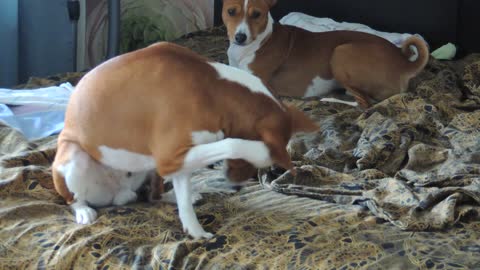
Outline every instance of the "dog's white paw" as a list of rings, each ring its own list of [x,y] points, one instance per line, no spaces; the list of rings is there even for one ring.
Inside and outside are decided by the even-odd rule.
[[[137,194],[131,190],[129,190],[125,189],[127,190],[122,190],[118,193],[116,195],[114,199],[113,200],[113,205],[119,206],[127,204],[127,203],[135,201],[137,198]]]
[[[214,234],[207,232],[202,228],[201,227],[199,228],[193,228],[189,230],[189,229],[184,228],[184,232],[189,234],[194,240],[205,239],[211,239],[214,235]]]
[[[358,103],[353,101],[354,102],[346,101],[334,98],[323,98],[319,101],[326,102],[335,103],[339,103],[355,107],[359,106],[358,105]],[[347,93],[349,93],[348,90]]]
[[[83,206],[81,207],[77,207],[75,210],[76,221],[78,224],[82,224],[84,225],[93,223],[96,219],[97,218],[97,214],[95,210],[87,206]]]
[[[208,232],[204,232],[204,233],[201,237],[201,238],[206,239],[210,239],[214,237],[214,234]]]
[[[213,237],[213,234],[211,233],[206,232],[200,224],[197,219],[196,216],[192,215],[193,216],[187,216],[182,219],[181,217],[182,223],[183,231],[191,236],[192,238],[196,240],[204,238],[205,239],[209,239]]]

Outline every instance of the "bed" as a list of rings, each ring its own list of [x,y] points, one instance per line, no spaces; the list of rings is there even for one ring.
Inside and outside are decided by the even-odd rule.
[[[322,131],[315,134],[297,136],[291,142],[288,149],[299,171],[297,178],[276,168],[261,170],[257,180],[232,193],[208,193],[196,206],[196,212],[205,229],[216,234],[211,240],[192,241],[183,233],[175,205],[148,203],[140,197],[139,202],[122,207],[108,207],[100,210],[98,220],[91,226],[76,225],[70,210],[53,189],[50,167],[56,151],[56,135],[29,143],[17,131],[0,125],[0,269],[408,269],[480,269],[480,263],[480,87],[480,55],[473,54],[458,61],[442,62],[432,59],[423,73],[413,81],[407,93],[395,96],[365,111],[342,104],[320,102],[317,98],[301,99],[282,97],[283,101],[301,108],[321,125]],[[224,27],[217,27],[187,35],[175,41],[217,61],[226,62],[227,41]],[[193,179],[196,187],[223,187],[225,183],[220,170],[216,167],[198,172]],[[84,73],[68,73],[45,78],[32,78],[23,88],[57,85],[67,81],[75,84]]]

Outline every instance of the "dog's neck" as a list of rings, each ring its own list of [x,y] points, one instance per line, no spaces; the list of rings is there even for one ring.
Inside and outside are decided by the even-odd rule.
[[[270,13],[268,13],[268,18],[267,25],[264,31],[258,35],[254,41],[249,44],[244,46],[238,45],[231,41],[227,53],[229,61],[229,65],[235,67],[245,70],[251,73],[253,72],[249,68],[250,63],[255,59],[255,55],[258,50],[270,37],[273,31],[273,27],[274,21]]]

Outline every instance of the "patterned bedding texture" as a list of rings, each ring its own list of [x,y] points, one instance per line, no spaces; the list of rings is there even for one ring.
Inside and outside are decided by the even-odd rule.
[[[56,136],[28,143],[19,133],[5,126],[0,126],[0,269],[296,269],[480,269],[480,55],[471,55],[454,63],[431,60],[425,71],[413,81],[407,93],[392,97],[366,111],[340,104],[324,103],[315,98],[305,99],[282,98],[285,102],[299,107],[320,123],[321,131],[315,134],[296,136],[288,146],[298,170],[296,178],[276,168],[260,170],[257,181],[253,181],[239,191],[231,194],[206,194],[196,207],[197,214],[206,230],[217,233],[212,240],[196,241],[188,239],[182,230],[175,205],[152,204],[142,201],[122,207],[101,208],[96,224],[89,226],[76,225],[69,209],[53,189],[49,168],[55,154]],[[175,41],[217,61],[226,62],[225,51],[227,44],[223,27],[186,35]],[[194,176],[196,187],[222,187],[224,180],[219,169],[205,169]],[[44,78],[32,78],[24,87],[34,88],[68,81],[75,84],[84,73],[71,73]]]

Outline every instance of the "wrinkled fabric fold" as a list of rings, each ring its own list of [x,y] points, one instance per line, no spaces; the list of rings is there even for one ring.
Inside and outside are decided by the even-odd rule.
[[[376,216],[387,220],[404,230],[428,230],[448,227],[463,219],[479,219],[480,205],[480,55],[474,55],[462,61],[454,62],[442,62],[431,59],[424,72],[413,80],[408,91],[383,101],[365,111],[343,105],[322,103],[317,99],[304,100],[284,97],[285,101],[302,109],[320,124],[321,129],[317,134],[299,135],[290,142],[288,149],[297,167],[297,177],[274,169],[261,170],[259,174],[260,182],[266,187],[285,194],[303,196],[340,204],[358,204],[367,208]]]

